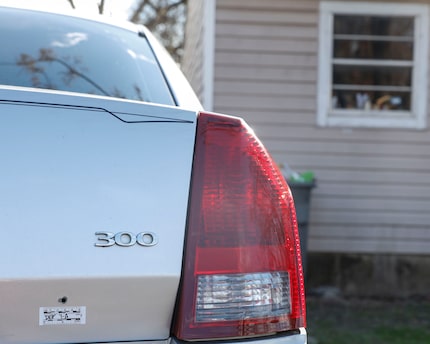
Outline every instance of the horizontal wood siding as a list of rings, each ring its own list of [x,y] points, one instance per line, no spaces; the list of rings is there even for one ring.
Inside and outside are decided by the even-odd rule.
[[[202,103],[204,102],[203,95],[204,87],[203,82],[204,78],[203,76],[204,50],[203,39],[204,31],[203,27],[204,23],[204,6],[203,1],[197,0],[188,0],[188,5],[187,22],[185,30],[185,37],[184,54],[181,63],[181,68]]]
[[[317,177],[317,187],[313,190],[310,225],[309,250],[324,252],[409,253],[430,254],[430,134],[428,130],[322,128],[316,125],[316,111],[318,63],[318,32],[319,0],[217,0],[216,21],[214,100],[214,111],[243,116],[251,125],[278,162],[286,162],[297,171],[313,170]]]

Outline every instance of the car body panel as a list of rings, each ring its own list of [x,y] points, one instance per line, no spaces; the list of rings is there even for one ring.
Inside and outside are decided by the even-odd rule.
[[[307,336],[305,328],[300,328],[299,330],[289,334],[280,336],[275,336],[267,338],[262,337],[245,340],[239,341],[244,344],[307,344]],[[133,342],[133,344],[181,344],[186,343],[173,338],[163,341],[143,341]],[[196,343],[213,343],[234,344],[239,342],[236,340],[223,340],[221,343],[220,341],[214,342],[209,341],[201,342],[193,342]],[[110,344],[123,344],[123,342],[114,342]],[[95,344],[105,344],[103,343],[92,343]]]
[[[0,228],[7,243],[0,252],[1,260],[10,264],[3,264],[0,274],[0,293],[2,300],[0,311],[0,342],[27,343],[56,343],[61,340],[86,341],[164,339],[169,337],[170,326],[180,275],[195,131],[196,113],[163,106],[74,95],[54,94],[44,91],[1,89],[0,94],[0,154],[2,161],[0,184]],[[158,243],[150,248],[140,245],[99,247],[94,245],[99,241],[95,232],[131,233],[152,232],[158,237]],[[40,324],[40,310],[49,307],[86,307],[86,326],[52,323]],[[68,298],[66,304],[58,301],[64,297]],[[126,234],[122,239],[126,244],[129,239]]]
[[[301,328],[296,331],[292,331],[292,333],[288,333],[283,335],[267,337],[258,337],[245,340],[241,340],[241,343],[246,344],[307,344],[307,334],[305,328]],[[222,341],[214,342],[217,343],[230,344],[239,343],[233,339],[229,340],[228,339]],[[184,342],[173,339],[170,343],[177,344],[186,343]],[[206,342],[198,342],[201,343],[208,343]]]

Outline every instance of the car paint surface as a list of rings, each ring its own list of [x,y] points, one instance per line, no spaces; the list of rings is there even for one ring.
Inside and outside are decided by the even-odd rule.
[[[56,94],[44,91],[4,89],[0,91],[0,154],[2,161],[0,184],[0,226],[7,243],[1,251],[2,261],[11,262],[2,266],[0,277],[0,293],[2,300],[0,311],[0,342],[7,342],[12,335],[12,342],[29,343],[59,342],[66,335],[61,325],[39,326],[39,309],[43,307],[86,307],[86,323],[81,325],[68,325],[67,334],[76,341],[154,339],[167,338],[179,283],[191,168],[196,116],[194,112],[152,105]],[[152,232],[158,237],[158,243],[150,248],[139,245],[128,246],[96,247],[97,237],[95,233],[100,231],[137,233]],[[67,303],[63,305],[57,300],[67,297]]]

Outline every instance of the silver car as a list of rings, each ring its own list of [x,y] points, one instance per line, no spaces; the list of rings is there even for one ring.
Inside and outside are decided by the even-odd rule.
[[[240,118],[205,112],[179,69],[148,31],[141,27],[67,15],[6,7],[0,7],[0,228],[2,243],[0,251],[0,343],[161,343],[196,341],[232,343],[287,344],[306,343],[305,295],[297,224],[293,200],[287,184],[269,154],[247,124]]]

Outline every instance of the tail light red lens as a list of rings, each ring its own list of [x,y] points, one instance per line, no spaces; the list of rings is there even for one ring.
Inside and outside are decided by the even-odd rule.
[[[200,113],[198,120],[196,142],[183,273],[177,311],[173,330],[176,337],[183,340],[215,339],[271,335],[275,333],[297,329],[305,326],[305,309],[304,288],[297,222],[292,196],[284,179],[266,150],[251,130],[241,119],[213,114]]]

